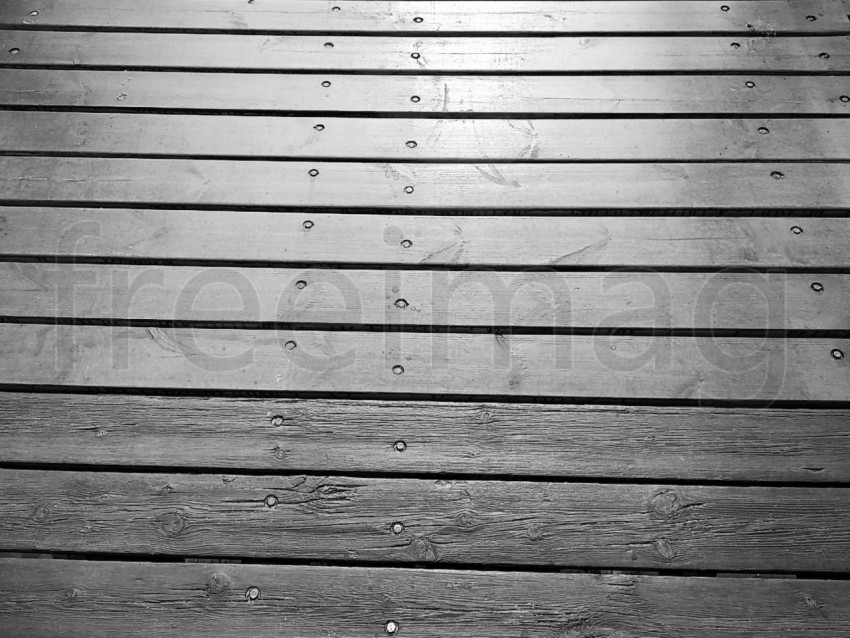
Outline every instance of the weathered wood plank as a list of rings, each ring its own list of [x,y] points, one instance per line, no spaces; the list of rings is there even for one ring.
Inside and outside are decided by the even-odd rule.
[[[600,329],[781,331],[792,330],[850,330],[850,275],[757,273],[529,272],[456,271],[203,268],[165,266],[63,265],[0,262],[0,306],[6,317],[37,319],[69,318],[104,320],[430,326],[505,327],[543,327]]]
[[[850,632],[850,614],[846,600],[850,593],[848,581],[830,580],[683,578],[679,577],[575,574],[215,564],[191,564],[11,559],[0,559],[0,613],[4,618],[4,633],[10,638],[38,638],[58,635],[86,638],[125,636],[178,635],[198,638],[214,635],[260,638],[318,638],[331,632],[339,636],[376,636],[384,634],[388,621],[396,622],[398,634],[429,638],[489,636],[495,638],[564,636],[610,638],[633,638],[650,635],[660,638],[773,638],[779,635],[803,635],[813,638],[830,638]],[[259,595],[252,602],[245,596],[254,587]]]
[[[188,3],[175,4],[169,0],[148,0],[142,5],[133,0],[41,0],[34,15],[32,3],[25,0],[4,0],[0,14],[0,25],[34,28],[75,27],[125,29],[165,29],[185,31],[206,30],[276,32],[329,32],[492,33],[683,33],[822,33],[827,32],[848,33],[847,18],[840,3],[835,0],[733,0],[725,11],[718,2],[698,1],[665,1],[495,2],[477,1],[424,3],[406,1],[377,2],[358,0],[343,0],[338,3],[296,0],[235,5],[227,0],[198,0]]]
[[[0,537],[4,551],[67,551],[295,559],[536,565],[784,571],[847,571],[850,567],[850,514],[846,506],[850,488],[806,488],[691,486],[505,481],[464,481],[297,476],[224,476],[218,475],[0,470],[4,490],[0,496]]]
[[[7,258],[27,257],[102,258],[288,263],[511,267],[706,268],[798,268],[813,269],[846,268],[850,245],[850,218],[683,217],[556,217],[365,215],[168,210],[0,207],[0,254]]]
[[[483,160],[502,161],[593,160],[850,160],[850,118],[747,119],[541,119],[507,120],[485,119],[426,119],[185,115],[121,113],[65,113],[28,111],[0,111],[0,153],[60,153],[93,155],[180,156],[266,158],[334,158],[408,160]]]
[[[850,480],[850,414],[844,410],[583,406],[389,401],[307,400],[0,393],[0,462],[131,466],[164,466],[299,472],[380,472],[520,475],[665,480],[704,480],[834,482]]]
[[[137,109],[175,109],[209,111],[309,112],[344,113],[359,112],[424,114],[445,116],[464,113],[495,114],[593,114],[618,115],[711,114],[717,116],[807,114],[846,115],[850,112],[850,91],[843,76],[748,76],[712,75],[634,76],[384,76],[316,74],[276,74],[86,71],[25,69],[0,69],[0,106],[104,108],[112,110]]]
[[[134,328],[0,323],[0,383],[90,387],[259,390],[283,392],[325,392],[442,394],[476,396],[549,396],[624,399],[700,399],[770,401],[846,401],[850,380],[850,341],[843,339],[775,339],[538,335],[293,331]]]
[[[47,65],[69,68],[162,69],[219,69],[265,71],[302,70],[429,73],[446,72],[665,72],[837,72],[850,70],[850,43],[847,36],[809,37],[659,37],[435,38],[331,36],[289,36],[275,37],[246,35],[21,31],[0,30],[0,37],[7,54],[0,56],[0,65]]]
[[[0,158],[0,199],[4,204],[58,202],[80,204],[198,206],[389,208],[393,209],[608,210],[657,211],[688,208],[694,211],[725,209],[748,210],[791,209],[850,210],[850,165],[843,163],[657,163],[490,164],[485,166],[465,164],[243,161],[7,156]]]

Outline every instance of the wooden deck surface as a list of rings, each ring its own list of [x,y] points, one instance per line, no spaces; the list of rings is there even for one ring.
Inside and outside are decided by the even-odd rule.
[[[850,625],[850,20],[840,0],[404,1],[380,0],[2,0],[0,18],[0,636],[335,638],[848,638]]]

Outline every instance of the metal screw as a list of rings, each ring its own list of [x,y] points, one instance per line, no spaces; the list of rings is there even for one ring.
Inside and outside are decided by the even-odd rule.
[[[319,171],[316,169],[312,169],[308,172],[311,177],[315,177],[319,175]]]
[[[407,446],[405,442],[403,441],[396,441],[393,446],[394,450],[398,452],[403,452],[406,450]]]
[[[769,134],[769,129],[766,127],[759,127],[758,129],[758,133],[764,135]]]
[[[408,303],[405,299],[400,299],[396,300],[395,305],[397,308],[402,309],[407,308],[409,304]]]
[[[842,350],[838,349],[833,349],[831,352],[833,359],[837,360],[841,360],[844,358],[844,354]]]
[[[412,245],[412,241],[405,239],[400,243],[401,247],[406,248],[410,248]]]
[[[318,124],[313,127],[314,129],[315,130],[320,132],[324,130],[325,128],[326,127],[322,124]]]
[[[813,282],[811,285],[811,289],[816,292],[820,293],[824,291],[824,287],[822,283],[818,282]]]
[[[724,12],[728,12],[730,9],[731,8],[727,5],[723,5],[719,8]]]
[[[295,283],[297,289],[304,289],[307,285],[306,281],[300,280]]]
[[[830,58],[830,54],[826,52],[823,52],[819,54],[819,58],[824,59],[828,59]]]
[[[423,22],[423,18],[418,16],[413,19],[413,21],[416,23],[421,23]]]
[[[772,171],[770,175],[773,179],[777,180],[781,180],[785,177],[783,173],[778,171]]]
[[[13,55],[16,55],[20,53],[20,49],[16,47],[12,48],[8,51],[8,52]]]
[[[412,186],[407,186],[404,188],[404,192],[408,194],[412,194],[414,191],[414,187]]]
[[[259,588],[255,587],[249,587],[245,593],[246,600],[253,601],[259,598],[260,592]]]
[[[333,6],[332,9],[332,11],[339,11],[342,9],[338,6]]]
[[[417,103],[420,101],[420,97],[416,95],[415,95],[410,98],[411,100],[411,102]]]
[[[400,375],[404,373],[404,369],[402,365],[397,365],[392,368],[392,370],[393,374],[398,375]]]
[[[812,22],[817,20],[816,16],[812,15],[808,15],[807,17],[806,15],[806,20]]]
[[[794,234],[798,235],[803,233],[803,229],[801,227],[797,226],[792,226],[790,230]]]
[[[397,535],[401,534],[404,530],[404,525],[400,522],[395,522],[391,525],[391,529],[393,533],[393,534]]]
[[[845,95],[841,95],[843,96],[840,96],[840,101],[844,103],[850,102],[850,96]]]
[[[409,148],[416,148],[418,145],[416,141],[412,141],[412,140],[406,142],[406,146]]]
[[[751,81],[747,81],[744,85],[748,88],[755,88],[755,83]]]
[[[310,220],[307,220],[303,222],[303,227],[308,230],[313,228],[315,223]]]
[[[325,48],[334,48],[334,44],[331,42],[326,42],[324,45]]]
[[[274,495],[269,495],[264,499],[264,503],[266,507],[271,508],[275,507],[279,502],[278,498]]]
[[[275,427],[279,427],[283,425],[284,423],[284,417],[280,415],[276,415],[271,418],[271,425]]]
[[[419,53],[417,52],[415,52],[411,54],[411,58],[415,59],[419,59],[421,57]]]
[[[391,636],[396,634],[399,630],[399,626],[397,622],[391,620],[386,623],[385,628],[386,634]]]
[[[734,49],[739,49],[741,45],[737,42],[732,42],[730,46]]]
[[[297,346],[296,342],[290,340],[285,343],[285,348],[290,351],[294,350]]]
[[[39,15],[39,12],[37,11],[31,11],[29,15],[33,17],[35,17]]]
[[[331,82],[326,80],[321,83],[322,86],[326,88],[331,86]]]

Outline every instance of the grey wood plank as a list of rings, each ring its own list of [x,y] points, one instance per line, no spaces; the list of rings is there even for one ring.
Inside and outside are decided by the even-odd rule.
[[[337,476],[235,476],[204,474],[81,472],[0,469],[4,489],[0,497],[0,537],[4,551],[93,552],[276,559],[379,561],[383,562],[515,565],[593,566],[599,568],[668,568],[747,571],[816,571],[843,572],[850,569],[850,541],[846,533],[850,518],[846,505],[850,489],[751,487],[350,478]]]
[[[245,207],[330,207],[416,210],[420,209],[513,210],[624,210],[653,212],[672,209],[733,210],[846,210],[850,208],[850,165],[843,163],[613,163],[461,164],[246,161],[7,156],[0,158],[0,201],[8,205],[55,202],[82,204]]]
[[[745,331],[850,330],[850,275],[757,273],[529,272],[313,269],[200,268],[168,266],[66,265],[0,262],[0,304],[4,316],[51,321],[55,318],[97,320],[318,324],[408,326],[523,327],[573,329]]]
[[[0,30],[5,55],[0,55],[0,65],[48,66],[79,69],[88,67],[122,69],[193,69],[275,71],[321,70],[327,71],[435,73],[444,72],[484,73],[585,72],[791,72],[828,73],[850,71],[850,43],[847,36],[780,37],[771,36],[679,37],[646,37],[444,38],[333,36],[279,36],[165,33],[126,33]]]
[[[2,323],[0,327],[0,383],[63,387],[162,388],[189,390],[232,390],[288,392],[332,392],[485,396],[722,400],[731,401],[846,401],[850,382],[849,343],[847,339],[788,339],[538,335],[273,330],[173,329]]]
[[[189,564],[15,559],[1,558],[0,563],[0,608],[8,638],[38,638],[58,635],[85,638],[127,636],[146,638],[153,635],[314,638],[328,636],[384,636],[387,622],[396,622],[398,635],[428,638],[488,636],[495,638],[542,638],[559,634],[572,637],[627,638],[650,635],[662,638],[771,638],[782,634],[829,638],[850,632],[850,616],[846,602],[850,589],[847,580],[734,579],[585,574],[214,564]],[[252,587],[258,589],[255,601],[245,599]]]
[[[682,160],[850,160],[850,120],[842,118],[684,119],[448,119],[230,116],[121,113],[63,113],[31,111],[0,111],[0,153],[61,153],[66,154],[246,158],[342,158],[403,161],[440,160],[540,161],[621,160],[677,161]]]
[[[384,472],[605,478],[691,481],[716,480],[816,483],[850,481],[850,415],[847,410],[833,410],[612,406],[301,399],[208,398],[70,394],[0,393],[0,462],[156,467],[190,467],[233,471]]]
[[[626,1],[532,2],[440,1],[429,4],[413,1],[372,2],[367,0],[343,0],[337,3],[303,0],[234,4],[225,0],[200,0],[178,5],[168,0],[148,0],[142,5],[132,0],[41,0],[34,15],[32,3],[25,0],[3,0],[0,24],[32,28],[77,27],[136,29],[208,30],[278,32],[409,32],[418,34],[452,32],[471,33],[518,33],[533,32],[556,33],[674,33],[689,32],[712,33],[798,33],[849,32],[845,12],[838,0],[735,0],[724,5],[707,1]]]
[[[850,245],[850,218],[707,217],[551,217],[380,215],[354,215],[307,212],[279,213],[216,211],[18,207],[0,207],[0,254],[8,258],[24,257],[103,258],[287,263],[505,267],[707,268],[802,268],[811,270],[846,268]]]
[[[92,71],[28,69],[0,69],[0,106],[99,108],[113,110],[140,109],[173,109],[208,111],[368,113],[401,113],[444,117],[450,114],[601,114],[612,116],[643,114],[781,115],[794,114],[843,115],[850,113],[850,90],[842,76],[703,75],[634,76],[630,75],[586,76],[394,76],[313,74],[277,74]]]

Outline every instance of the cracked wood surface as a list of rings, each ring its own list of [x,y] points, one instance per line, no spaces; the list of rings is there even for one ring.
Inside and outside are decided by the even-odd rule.
[[[535,119],[516,120],[460,119],[378,119],[374,118],[229,116],[120,113],[68,113],[0,111],[0,152],[18,153],[236,158],[305,158],[410,161],[433,160],[549,161],[616,160],[668,161],[691,160],[762,161],[775,160],[850,160],[850,120],[841,118],[685,119],[620,120],[614,119],[584,120]]]
[[[441,209],[501,210],[622,209],[653,212],[667,209],[806,210],[814,209],[842,211],[850,209],[850,165],[842,163],[679,163],[463,164],[241,161],[11,156],[0,157],[0,201],[7,204],[57,203],[178,206],[190,202],[200,206],[392,208],[406,210]]]
[[[680,268],[725,269],[799,268],[809,270],[845,268],[850,250],[850,219],[809,217],[642,217],[580,216],[560,217],[496,216],[358,215],[306,212],[282,213],[219,211],[61,208],[0,206],[0,255],[15,258],[32,257],[96,259],[101,258],[222,262],[264,262],[278,264],[339,264],[513,268],[535,267]]]
[[[788,331],[844,330],[850,323],[850,276],[833,274],[616,272],[504,272],[457,270],[386,270],[257,268],[49,264],[0,262],[0,302],[6,315],[28,320],[83,319],[146,322],[193,322],[455,327],[661,330]]]
[[[810,488],[699,486],[350,478],[313,476],[256,476],[0,470],[4,490],[0,498],[0,532],[8,551],[86,552],[382,562],[569,566],[606,568],[845,572],[850,568],[850,540],[846,532],[850,519],[846,504],[850,491],[845,488],[820,488],[815,499]]]
[[[0,30],[0,39],[6,49],[18,48],[18,55],[0,57],[1,65],[77,68],[150,69],[205,69],[218,70],[403,72],[414,73],[453,72],[475,73],[546,72],[796,72],[822,73],[845,72],[850,68],[850,49],[847,36],[815,37],[738,36],[712,37],[670,37],[442,38],[338,36],[283,36],[199,34],[14,31]]]
[[[850,413],[846,410],[554,405],[307,399],[273,399],[5,393],[0,395],[0,463],[36,463],[150,467],[161,466],[299,472],[373,472],[512,475],[668,480],[782,481],[808,483],[850,481]]]
[[[850,111],[847,82],[843,76],[782,75],[721,75],[433,76],[225,73],[0,69],[0,106],[119,110],[157,110],[269,112],[276,113],[319,112],[326,114],[399,113],[434,117],[455,114],[490,116],[497,114],[586,114],[611,116],[648,115],[775,116],[798,115],[847,115]]]
[[[10,638],[61,635],[73,638],[167,635],[202,637],[213,635],[260,638],[317,638],[327,636],[384,636],[386,623],[392,620],[399,626],[399,634],[430,638],[487,636],[497,638],[568,636],[572,638],[772,638],[782,634],[830,638],[850,632],[850,583],[843,581],[776,579],[719,579],[715,578],[436,570],[216,564],[158,564],[129,562],[0,559],[0,614],[4,615],[4,634]],[[245,598],[252,587],[259,593],[253,602]]]
[[[350,32],[434,34],[453,32],[466,34],[519,33],[555,34],[560,33],[754,33],[849,33],[850,29],[841,3],[837,0],[738,0],[729,3],[730,11],[713,1],[633,1],[527,2],[447,1],[431,2],[345,0],[339,3],[298,0],[235,4],[226,0],[200,0],[178,4],[165,0],[148,0],[141,5],[133,0],[40,0],[37,14],[32,14],[32,4],[25,0],[4,0],[0,14],[0,25],[33,29],[81,27],[108,29],[159,29],[189,31],[342,33]]]
[[[233,390],[291,392],[325,392],[632,399],[683,399],[768,402],[779,401],[844,401],[850,384],[850,342],[846,339],[771,339],[728,337],[634,337],[613,335],[575,336],[392,332],[209,329],[187,328],[175,329],[0,323],[0,383],[99,388],[163,388],[187,390]]]

